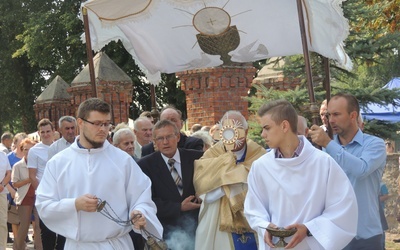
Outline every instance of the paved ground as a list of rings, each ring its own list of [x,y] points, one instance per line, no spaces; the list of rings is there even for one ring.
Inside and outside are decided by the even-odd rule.
[[[386,233],[386,250],[400,250],[400,243],[395,243],[394,244],[393,239],[400,239],[400,235],[398,234],[394,234]],[[34,248],[33,242],[29,244],[28,244],[26,249],[29,250],[33,250]],[[29,239],[32,240],[32,235],[33,233],[32,226],[29,231]],[[8,244],[6,250],[12,250],[12,243]],[[13,237],[12,233],[11,232],[10,235],[12,239]]]

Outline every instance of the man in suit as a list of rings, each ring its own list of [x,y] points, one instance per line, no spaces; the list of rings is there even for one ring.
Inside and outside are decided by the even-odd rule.
[[[156,123],[153,129],[153,140],[157,147],[158,151],[141,158],[138,162],[144,173],[151,179],[152,185],[152,198],[157,207],[157,216],[164,228],[164,237],[167,241],[175,238],[174,233],[186,234],[186,237],[190,237],[189,245],[182,246],[183,242],[177,242],[173,245],[168,244],[171,249],[194,249],[194,237],[197,224],[197,219],[200,206],[200,201],[195,196],[195,192],[193,184],[194,161],[202,156],[203,151],[191,150],[177,147],[180,136],[177,126],[171,121],[165,119]]]
[[[181,111],[171,106],[167,106],[162,109],[160,116],[160,120],[168,120],[174,123],[178,129],[179,132],[182,128],[183,124]],[[180,148],[193,149],[202,151],[203,149],[203,142],[200,138],[189,137],[184,134],[180,132],[180,137],[178,140],[178,148]],[[152,142],[142,147],[142,157],[150,154],[154,152],[154,143]]]

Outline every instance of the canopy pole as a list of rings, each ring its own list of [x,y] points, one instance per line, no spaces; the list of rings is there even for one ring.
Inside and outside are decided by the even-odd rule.
[[[325,57],[321,57],[323,58],[323,62],[325,77],[323,82],[323,86],[326,92],[325,93],[325,97],[327,101],[328,102],[329,102],[331,95],[330,75],[330,68],[329,59]],[[331,139],[333,138],[333,133],[330,125],[328,121],[328,125],[327,130],[328,134]]]
[[[319,116],[319,110],[316,104],[313,86],[312,72],[309,53],[308,44],[307,40],[306,33],[304,18],[302,3],[302,0],[296,0],[297,2],[298,15],[299,19],[300,30],[302,42],[303,52],[304,56],[306,73],[308,89],[308,92],[310,100],[310,111],[312,115],[313,123],[314,124],[318,124]]]
[[[324,90],[326,91],[325,97],[327,100],[329,102],[331,94],[330,79],[330,68],[329,59],[325,57],[321,57],[323,58],[323,64],[325,76],[323,83]]]
[[[86,41],[86,48],[88,61],[89,67],[90,80],[92,88],[92,97],[97,97],[97,92],[95,80],[94,66],[93,57],[93,53],[91,44],[90,33],[88,17],[87,9],[84,7],[82,7],[82,11],[84,24],[84,28]]]
[[[152,84],[150,84],[151,102],[151,114],[154,120],[154,125],[159,119],[159,113],[157,109],[156,102],[155,90],[155,86]]]

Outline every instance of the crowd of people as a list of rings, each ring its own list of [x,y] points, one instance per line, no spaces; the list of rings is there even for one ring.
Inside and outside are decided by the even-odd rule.
[[[7,132],[1,138],[0,151],[0,176],[4,176],[0,183],[0,249],[5,248],[8,234],[7,220],[14,235],[13,249],[25,250],[29,226],[33,227],[35,249],[143,249],[147,246],[158,244],[162,249],[164,242],[172,250],[267,249],[276,248],[279,239],[272,234],[273,230],[292,231],[293,235],[287,238],[287,249],[352,249],[375,250],[384,249],[384,228],[381,221],[382,203],[387,197],[387,189],[382,189],[382,176],[386,161],[386,146],[382,139],[364,133],[357,100],[353,95],[341,93],[322,103],[320,111],[322,123],[309,126],[306,118],[297,113],[291,104],[284,100],[270,101],[257,110],[262,130],[261,135],[268,147],[263,147],[247,137],[249,126],[247,120],[239,111],[228,110],[217,124],[194,124],[187,133],[182,132],[183,122],[181,111],[172,106],[162,108],[158,122],[148,112],[144,112],[134,122],[133,129],[123,123],[114,126],[111,122],[111,109],[109,104],[97,98],[91,98],[80,104],[75,117],[63,115],[58,122],[60,138],[55,140],[55,131],[52,121],[45,119],[39,121],[37,127],[40,141],[35,141],[24,133],[13,135]]]

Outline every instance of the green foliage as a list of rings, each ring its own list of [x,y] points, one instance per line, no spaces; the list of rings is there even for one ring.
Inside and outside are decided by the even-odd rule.
[[[379,1],[379,5],[357,0],[348,0],[343,3],[344,14],[349,21],[350,29],[349,35],[345,42],[345,49],[355,65],[351,73],[344,70],[330,60],[331,87],[331,93],[346,92],[355,95],[363,108],[370,103],[377,103],[383,105],[390,103],[394,105],[400,105],[398,98],[400,94],[399,90],[382,90],[381,87],[394,77],[400,77],[400,57],[398,53],[400,46],[400,34],[399,29],[393,29],[393,19],[398,18],[398,5],[393,3],[399,0],[387,0]],[[265,102],[282,98],[291,102],[299,113],[303,115],[311,122],[311,116],[308,110],[309,100],[306,81],[304,59],[302,55],[279,58],[285,62],[282,70],[286,78],[303,79],[298,89],[284,92],[259,86],[253,86],[253,95],[247,99],[251,102],[250,110],[254,112]],[[325,99],[325,91],[322,86],[325,75],[321,56],[315,53],[310,53],[310,60],[316,101],[318,105]],[[399,130],[397,125],[374,121],[375,122],[366,122],[365,131],[383,138],[395,138]],[[261,128],[255,122],[249,134],[253,138],[259,142]]]
[[[12,57],[27,56],[31,65],[36,66],[49,76],[59,75],[67,82],[71,82],[74,78],[79,70],[81,70],[86,61],[85,44],[82,43],[80,37],[83,32],[83,24],[78,18],[78,14],[80,7],[80,1],[38,1],[43,3],[43,5],[38,5],[35,3],[28,3],[26,7],[36,11],[29,12],[28,19],[23,25],[24,31],[15,37],[24,45],[16,50]]]
[[[40,89],[37,84],[43,84],[44,82],[40,75],[40,69],[31,65],[26,56],[21,56],[17,58],[12,58],[13,52],[24,45],[14,38],[23,31],[22,23],[27,20],[28,9],[21,8],[21,1],[4,0],[0,2],[0,69],[2,77],[0,79],[0,103],[1,101],[0,110],[1,117],[0,122],[0,133],[6,130],[13,132],[25,131],[29,132],[34,130],[34,124],[33,100]]]
[[[251,104],[249,110],[255,112],[265,103],[279,99],[285,99],[292,103],[297,112],[305,117],[309,121],[309,125],[312,125],[312,115],[309,109],[310,103],[308,93],[306,88],[297,87],[295,90],[281,91],[277,90],[260,85],[255,85],[254,87],[257,91],[256,95],[246,98]],[[376,103],[385,106],[392,103],[395,107],[400,105],[399,99],[397,99],[400,95],[400,89],[389,90],[367,85],[365,87],[340,83],[332,85],[332,94],[343,92],[352,94],[360,101],[360,107],[365,109],[369,103]],[[400,124],[395,124],[379,121],[365,121],[365,127],[364,131],[382,138],[387,138],[394,139],[398,138],[397,131],[400,131]],[[262,142],[261,133],[261,127],[253,118],[249,132],[249,137],[258,142]],[[315,93],[318,107],[324,99],[324,90],[315,87]],[[360,82],[351,82],[355,84]]]
[[[379,137],[383,139],[397,140],[400,139],[400,135],[396,132],[400,130],[400,123],[396,123],[394,124],[385,122],[383,121],[373,120],[366,123],[365,122],[364,130],[366,133],[374,135]]]
[[[22,131],[31,132],[35,129],[35,119],[33,109],[34,101],[46,85],[48,77],[59,75],[69,83],[87,63],[85,45],[80,41],[80,36],[83,32],[83,25],[78,17],[81,1],[75,0],[0,0],[0,69],[2,77],[0,79],[0,115],[0,130]],[[333,93],[341,90],[354,93],[362,103],[375,102],[387,103],[394,99],[393,94],[376,91],[393,77],[400,76],[400,64],[399,55],[394,52],[400,48],[398,0],[348,0],[343,3],[344,13],[349,20],[350,32],[345,48],[355,64],[355,70],[349,74],[331,61],[331,73]],[[102,49],[133,79],[134,93],[130,116],[135,119],[143,110],[151,110],[150,88],[143,74],[120,42],[112,42]],[[272,90],[252,88],[251,93],[256,94],[262,93],[261,100],[251,97],[251,110],[255,111],[263,102],[284,97],[294,103],[299,112],[307,114],[307,98],[306,83],[303,79],[302,85],[297,89],[281,95]],[[185,97],[174,74],[162,75],[162,81],[156,89],[157,97],[156,101],[159,108],[168,103],[176,105],[180,110],[185,110]],[[323,101],[325,94],[321,87],[324,74],[321,64],[323,57],[311,52],[311,61],[317,102]],[[304,62],[301,55],[280,59],[285,61],[284,71],[285,77],[304,79]],[[259,69],[267,63],[273,64],[277,61],[264,60],[252,64]]]
[[[135,119],[144,111],[151,111],[152,109],[151,102],[150,85],[146,79],[144,74],[138,67],[130,54],[125,49],[120,41],[118,42],[111,42],[102,49],[124,72],[126,72],[133,82],[133,102],[130,108],[130,117]],[[156,107],[159,111],[165,104],[171,104],[183,111],[183,116],[186,117],[186,101],[184,92],[179,88],[177,79],[174,74],[162,74],[162,79],[158,86],[155,87],[156,95]]]
[[[301,114],[305,117],[310,121],[312,120],[312,116],[310,110],[310,100],[308,96],[308,92],[306,88],[302,87],[298,87],[293,90],[283,91],[277,90],[273,88],[268,88],[262,85],[252,85],[257,90],[257,94],[253,96],[246,98],[251,104],[249,108],[249,111],[256,113],[259,108],[264,104],[270,101],[281,99],[285,99],[291,103],[299,114]],[[249,137],[258,142],[264,145],[264,143],[261,137],[261,126],[254,119],[250,122]],[[323,91],[317,91],[315,96],[320,96],[319,104],[324,98],[322,97],[324,93]]]

